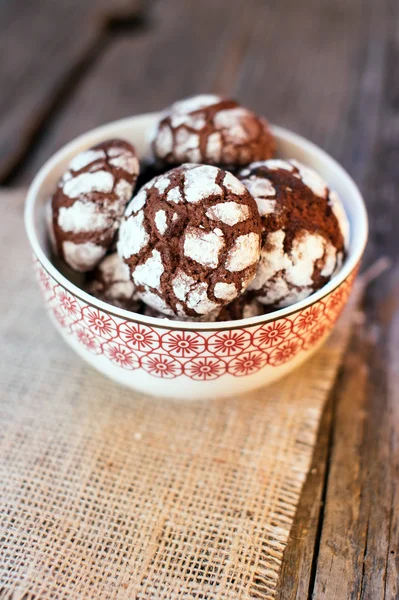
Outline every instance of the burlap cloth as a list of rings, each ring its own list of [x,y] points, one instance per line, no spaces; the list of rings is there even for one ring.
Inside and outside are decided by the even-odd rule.
[[[239,599],[274,598],[284,551],[302,487],[308,471],[322,407],[337,371],[348,334],[350,316],[347,310],[329,341],[310,362],[277,384],[244,397],[190,403],[151,399],[117,386],[84,364],[62,341],[47,318],[32,271],[30,253],[23,229],[23,192],[0,194],[0,275],[1,279],[0,320],[0,458],[1,513],[0,520],[0,597],[26,600],[51,599]]]

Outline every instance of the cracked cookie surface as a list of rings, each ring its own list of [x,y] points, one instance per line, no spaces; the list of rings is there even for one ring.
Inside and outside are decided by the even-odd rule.
[[[87,292],[99,299],[121,308],[135,312],[138,312],[140,308],[140,303],[136,297],[134,284],[130,277],[129,269],[124,261],[115,252],[104,257],[90,276],[85,288]]]
[[[134,147],[124,140],[112,139],[101,143],[77,155],[70,163],[68,169],[58,182],[57,190],[52,197],[48,221],[49,232],[57,253],[74,270],[84,272],[92,270],[105,255],[112,243],[125,208],[132,196],[139,171],[139,163]]]
[[[169,109],[165,110],[153,134],[152,147],[154,155],[160,163],[175,165],[186,162],[209,164],[224,166],[245,165],[253,161],[271,158],[275,153],[275,140],[266,120],[232,100],[209,94],[196,96],[174,103]]]
[[[268,161],[256,162],[241,170],[237,176],[246,186],[257,203],[263,226],[261,256],[255,277],[249,287],[250,292],[262,303],[277,308],[288,306],[307,297],[327,283],[342,264],[349,235],[348,222],[340,200],[335,192],[331,191],[321,177],[311,169],[294,160],[285,160],[273,159]]]
[[[147,304],[165,315],[183,317],[195,317],[213,313],[239,296],[248,286],[254,277],[260,254],[261,222],[255,201],[241,182],[231,174],[219,168],[207,165],[185,164],[155,178],[143,187],[128,205],[119,231],[118,252],[128,266],[139,297]]]

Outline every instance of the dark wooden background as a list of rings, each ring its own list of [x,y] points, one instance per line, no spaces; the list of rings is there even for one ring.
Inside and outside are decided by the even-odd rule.
[[[26,185],[39,166],[62,144],[89,128],[120,117],[161,108],[178,97],[208,91],[231,95],[268,117],[270,121],[291,128],[321,145],[344,165],[358,183],[367,201],[371,228],[364,264],[368,266],[381,256],[390,258],[391,268],[369,287],[364,302],[364,318],[358,322],[339,379],[325,411],[314,459],[285,556],[278,597],[283,599],[326,598],[333,600],[399,598],[398,560],[399,506],[399,142],[399,0],[0,0],[0,186]]]

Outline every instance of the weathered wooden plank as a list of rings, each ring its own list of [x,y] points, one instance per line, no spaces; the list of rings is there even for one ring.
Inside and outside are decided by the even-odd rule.
[[[364,10],[364,1],[348,3],[344,11],[342,3],[333,2],[318,7],[312,2],[291,4],[289,11],[286,2],[281,8],[286,17],[278,16],[274,7],[267,5],[269,30],[280,32],[284,29],[284,40],[288,46],[284,52],[277,38],[265,38],[264,23],[260,20],[248,48],[245,62],[235,88],[239,96],[259,110],[264,110],[273,121],[293,129],[314,140],[340,159],[363,184],[363,173],[354,167],[368,168],[371,162],[370,151],[373,147],[378,113],[378,99],[381,94],[381,81],[376,76],[383,65],[379,46],[365,58],[365,53],[373,36],[369,12]],[[322,475],[317,475],[304,489],[301,503],[295,520],[289,545],[285,554],[280,583],[279,598],[307,598],[311,575],[312,555],[321,510],[320,503],[326,473],[327,445],[330,423],[325,421],[321,425],[320,435],[315,454],[316,468]],[[361,128],[360,115],[364,115],[367,107],[370,124],[365,133]],[[362,161],[356,163],[359,137],[363,140]],[[269,55],[274,57],[272,61],[264,60]],[[376,85],[370,88],[370,78]],[[272,51],[275,45],[280,51]]]
[[[118,40],[110,47],[65,108],[52,122],[40,148],[19,178],[19,182],[26,182],[49,155],[72,137],[103,122],[142,111],[158,109],[175,99],[190,94],[210,90],[225,94],[235,94],[244,102],[263,113],[273,121],[292,128],[325,145],[340,130],[344,130],[343,117],[350,109],[363,32],[360,25],[362,0],[353,0],[343,12],[341,2],[321,2],[317,8],[313,2],[299,3],[288,0],[278,4],[248,0],[245,12],[237,0],[214,3],[173,0],[168,0],[155,5],[150,17],[151,27],[139,35]],[[285,45],[281,44],[281,31],[285,32]],[[106,90],[107,94],[99,94],[99,90]]]
[[[250,98],[260,111],[262,102],[267,102],[268,115],[274,120],[298,131],[315,140],[340,159],[356,179],[365,192],[370,211],[379,221],[383,220],[382,231],[388,227],[385,221],[392,220],[389,199],[384,217],[378,209],[378,194],[371,198],[367,195],[370,174],[373,169],[375,145],[378,132],[385,71],[385,63],[390,17],[387,3],[351,2],[346,13],[342,11],[342,5],[332,4],[324,8],[325,23],[317,9],[312,16],[310,3],[306,3],[309,12],[300,4],[286,19],[283,38],[290,40],[289,53],[276,53],[273,57],[277,65],[262,61],[261,57],[268,54],[264,49],[262,25],[258,25],[259,32],[250,45],[247,56],[248,65],[243,71],[237,86],[241,96]],[[309,519],[309,514],[318,514],[322,478],[316,478],[306,511],[306,490],[293,529],[293,536],[286,554],[280,584],[280,598],[306,598],[309,578],[308,542],[315,539],[317,519]],[[325,598],[346,598],[345,593],[355,581],[360,590],[362,583],[362,569],[368,574],[362,557],[366,523],[362,522],[352,526],[353,556],[346,555],[342,565],[336,555],[330,563],[317,563],[317,577],[334,567],[334,574],[325,585]],[[330,544],[347,541],[343,527],[336,532],[337,540],[331,542],[332,532],[323,536],[320,547],[322,557]],[[382,250],[377,233],[373,227],[372,240],[366,259],[367,263],[375,260]],[[351,419],[359,425],[363,417],[359,406],[357,410],[344,412],[342,427],[348,426],[351,432]],[[354,461],[346,483],[354,486],[352,501],[356,503],[356,491],[361,484],[356,478],[356,462]],[[296,527],[303,527],[303,519],[310,525],[307,537],[295,536]],[[304,39],[311,40],[303,50],[295,34],[299,30]],[[277,82],[272,93],[264,94],[269,82]],[[278,28],[275,12],[271,10],[272,28]],[[378,579],[376,569],[371,568],[370,575],[375,583]],[[327,498],[327,510],[333,502],[333,515],[335,495]],[[275,70],[285,74],[279,80],[275,78]],[[395,581],[395,569],[392,565],[390,581]],[[322,588],[318,586],[313,597],[318,598]],[[341,466],[338,462],[335,475],[339,478]],[[347,564],[347,571],[340,574],[340,567]],[[389,249],[394,247],[391,239],[384,249]],[[327,439],[322,430],[319,440]],[[363,597],[378,598],[377,593]],[[375,470],[379,470],[379,461],[375,461]],[[343,460],[347,454],[341,447]],[[339,510],[342,496],[337,503]],[[341,585],[338,591],[334,585]],[[387,479],[392,486],[392,478]],[[323,450],[318,446],[317,453]]]
[[[305,599],[313,588],[317,557],[320,541],[327,480],[332,447],[336,407],[342,384],[341,378],[337,377],[335,388],[331,392],[330,397],[321,420],[318,437],[316,444],[311,468],[304,486],[286,550],[284,556],[277,597],[281,599]],[[341,318],[352,321],[363,294],[365,283],[363,279],[356,284],[351,296],[349,305]],[[344,354],[351,333],[348,329],[346,340],[342,340],[344,347]],[[386,265],[378,265],[382,270]]]
[[[339,400],[334,426],[335,434],[327,489],[326,504],[314,590],[314,598],[398,598],[399,556],[399,531],[398,490],[399,460],[398,452],[399,428],[397,359],[399,307],[398,298],[399,265],[396,261],[396,266],[372,286],[366,297],[365,307],[366,311],[365,323],[358,333],[358,341],[345,368],[345,386]],[[397,194],[399,179],[397,168],[399,153],[397,145],[398,129],[398,103],[399,83],[390,75],[399,55],[398,4],[388,3],[387,22],[389,28],[384,40],[380,29],[376,26],[377,35],[373,35],[374,47],[367,56],[374,56],[374,71],[378,71],[376,57],[381,55],[382,69],[382,98],[371,102],[371,126],[377,134],[366,132],[361,138],[367,147],[361,149],[362,157],[357,168],[363,173],[364,188],[367,192],[371,226],[371,237],[368,252],[368,259],[383,254],[397,260],[399,249],[396,224],[399,217]],[[377,50],[378,44],[384,44],[384,49]],[[369,92],[374,94],[369,80]],[[368,122],[363,122],[363,127],[368,129]]]
[[[390,434],[388,440],[392,463],[392,468],[390,484],[391,488],[390,493],[391,510],[389,516],[388,544],[386,558],[385,595],[386,599],[399,597],[399,519],[398,515],[399,499],[399,438],[397,425],[399,419],[399,310],[396,309],[390,323],[390,339],[387,350],[387,389],[389,401],[389,407],[386,416],[389,422]],[[396,283],[395,299],[396,305],[399,297],[399,289]],[[384,311],[385,316],[389,309]]]
[[[365,550],[361,584],[361,598],[398,598],[397,593],[393,594],[393,590],[398,588],[398,537],[391,537],[399,524],[399,510],[397,502],[397,491],[399,468],[398,444],[399,440],[399,388],[392,389],[393,382],[389,370],[389,358],[394,358],[395,354],[389,356],[389,351],[397,347],[399,341],[398,330],[391,330],[388,322],[389,331],[383,327],[373,327],[376,337],[370,364],[370,389],[366,409],[368,416],[364,436],[365,450],[362,457],[363,463],[362,473],[364,480],[362,485],[361,496],[364,504],[365,538]],[[396,308],[393,316],[396,326],[399,316],[398,285],[388,293],[386,300],[396,302]],[[388,560],[391,559],[391,579],[387,582]],[[396,558],[396,577],[393,572],[394,568],[391,550]],[[395,277],[399,275],[398,269]]]
[[[352,344],[345,361],[345,370],[340,389],[340,400],[337,407],[330,468],[328,478],[328,490],[323,520],[323,529],[317,566],[316,581],[313,593],[315,598],[359,598],[363,561],[365,549],[364,524],[359,519],[361,499],[361,458],[363,447],[362,424],[359,420],[359,414],[365,415],[365,407],[367,399],[367,358],[365,348],[369,349],[361,335],[361,328],[358,337]]]
[[[325,480],[331,433],[333,409],[333,400],[331,396],[323,413],[310,471],[302,491],[300,502],[298,506],[287,547],[284,553],[284,558],[281,571],[279,587],[276,598],[280,600],[301,600],[307,597],[310,584],[312,562],[316,545],[319,519],[322,500],[323,486]]]
[[[174,0],[166,0],[154,4],[149,15],[150,26],[136,36],[120,36],[108,49],[62,111],[54,118],[38,150],[19,179],[25,182],[49,156],[64,143],[80,133],[105,122],[137,113],[160,109],[178,98],[212,89],[212,83],[215,79],[220,61],[239,26],[239,17],[242,4],[237,0],[221,0],[215,3]],[[256,0],[248,0],[248,6],[256,4]]]
[[[318,9],[313,3],[282,3],[277,7],[268,3],[256,4],[256,14],[249,9],[237,29],[237,6],[231,4],[228,13],[221,4],[214,8],[168,1],[156,7],[153,16],[154,28],[132,39],[126,38],[117,41],[98,64],[61,115],[56,119],[45,143],[30,166],[30,173],[61,144],[82,131],[106,121],[136,112],[156,109],[180,96],[210,89],[223,93],[235,92],[244,102],[265,113],[274,121],[295,129],[324,145],[351,166],[361,125],[356,112],[359,101],[363,102],[361,76],[375,70],[375,53],[367,72],[364,68],[363,57],[369,41],[368,14],[363,11],[363,2],[352,1],[345,12],[339,2],[327,3]],[[301,597],[309,586],[312,546],[317,533],[323,477],[317,476],[306,493],[295,523],[283,572],[280,598]],[[320,459],[316,468],[323,474],[325,469],[327,431],[323,430],[319,447]],[[372,145],[375,126],[366,139],[367,147]],[[281,51],[281,33],[285,31],[286,49]],[[368,103],[377,111],[373,96]],[[98,94],[106,88],[107,95]]]
[[[276,3],[248,0],[244,13],[239,2],[204,3],[168,0],[155,6],[152,14],[153,28],[136,36],[117,39],[64,107],[50,122],[41,146],[21,178],[27,177],[60,145],[78,133],[103,122],[137,112],[159,108],[179,96],[209,90],[236,94],[242,101],[265,113],[270,119],[312,138],[338,157],[361,184],[369,206],[372,226],[367,263],[383,252],[394,257],[398,254],[395,227],[398,221],[398,124],[397,111],[398,83],[393,76],[399,55],[397,33],[387,30],[398,22],[394,0],[348,0],[294,2],[287,0]],[[375,318],[376,306],[384,316],[393,296],[386,293],[388,278],[384,278],[367,298],[367,316],[373,335],[376,326],[380,348],[375,352],[368,336],[363,347],[361,330],[351,347],[334,421],[334,434],[319,557],[315,577],[314,597],[339,598],[333,593],[351,591],[365,598],[398,597],[398,573],[397,464],[393,456],[397,446],[397,413],[393,402],[398,392],[397,374],[390,361],[397,356],[397,312],[391,317]],[[312,543],[316,536],[323,477],[309,478],[297,517],[282,574],[281,598],[302,598],[309,585]],[[323,425],[315,463],[324,469],[328,423]],[[341,520],[348,525],[348,537],[339,525]],[[392,332],[387,335],[387,324],[393,322]],[[361,374],[362,385],[352,381]],[[381,416],[381,407],[386,407],[386,418]],[[346,552],[343,561],[337,548]]]
[[[381,598],[393,599],[398,597],[399,583],[399,536],[398,480],[399,472],[399,405],[398,366],[399,316],[399,289],[398,284],[399,266],[391,276],[395,283],[381,301],[379,321],[375,320],[366,325],[360,324],[346,361],[334,422],[334,434],[319,556],[313,593],[315,598]]]
[[[365,43],[365,15],[363,10],[364,0],[321,2],[310,0],[303,2],[284,1],[277,3],[265,3],[263,17],[256,20],[252,41],[248,48],[243,65],[233,89],[243,102],[250,104],[258,111],[266,114],[270,120],[305,135],[333,153],[337,153],[338,132],[346,132],[348,126],[347,117],[353,101],[353,96],[359,77],[359,65]]]
[[[15,0],[0,4],[0,54],[5,59],[0,62],[0,182],[5,180],[27,150],[35,134],[55,104],[62,101],[70,79],[78,79],[101,47],[107,22],[113,15],[127,18],[137,14],[141,6],[141,0],[100,0],[57,2],[50,0],[33,0],[29,2]]]

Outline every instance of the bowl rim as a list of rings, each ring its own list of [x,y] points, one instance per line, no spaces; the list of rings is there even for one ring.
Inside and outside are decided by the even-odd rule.
[[[368,231],[368,218],[363,198],[356,184],[344,168],[331,156],[315,144],[298,134],[279,126],[270,126],[276,137],[301,147],[304,151],[316,155],[342,178],[351,196],[351,200],[356,206],[356,224],[357,233],[355,246],[349,250],[349,254],[339,272],[323,287],[306,298],[287,307],[279,309],[263,315],[235,320],[216,322],[199,322],[174,320],[147,316],[120,308],[100,300],[89,294],[68,280],[52,263],[42,248],[35,223],[35,205],[42,185],[49,174],[74,148],[86,143],[90,146],[90,138],[105,135],[110,135],[115,128],[131,124],[134,120],[155,119],[159,112],[136,115],[114,121],[91,130],[75,138],[60,149],[47,160],[37,173],[27,191],[24,216],[26,232],[34,254],[44,270],[66,290],[88,305],[116,317],[145,325],[155,326],[161,329],[172,330],[205,331],[218,331],[238,329],[275,321],[289,316],[313,305],[327,296],[341,285],[358,267],[367,241]]]

